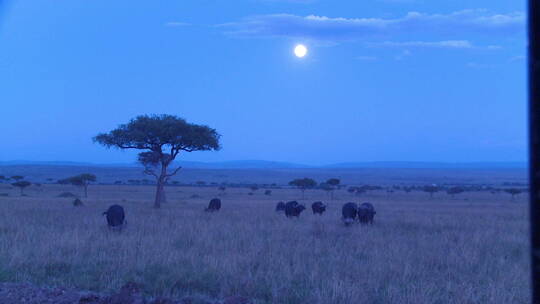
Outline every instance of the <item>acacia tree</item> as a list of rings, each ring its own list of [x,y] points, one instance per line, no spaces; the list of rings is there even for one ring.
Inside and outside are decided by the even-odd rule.
[[[511,195],[512,200],[514,199],[515,195],[518,195],[523,192],[522,191],[521,189],[513,188],[509,188],[511,189],[506,189],[503,191]]]
[[[57,181],[61,184],[71,184],[77,186],[83,187],[85,197],[87,197],[87,192],[88,186],[90,182],[94,182],[97,180],[95,174],[85,173],[83,174],[82,174],[64,179]]]
[[[331,196],[331,200],[333,200],[335,188],[339,188],[341,180],[336,178],[331,178],[326,181],[326,184],[330,185],[332,188],[332,190],[330,190]]]
[[[447,194],[451,195],[451,196],[453,199],[455,195],[458,194],[465,192],[465,189],[461,187],[455,186],[457,187],[452,187],[446,190]]]
[[[439,187],[437,185],[433,184],[434,185],[427,185],[423,187],[423,191],[429,193],[431,198],[433,197],[433,194],[439,191]]]
[[[304,199],[304,194],[306,189],[310,189],[316,186],[317,185],[316,181],[310,178],[303,178],[301,179],[296,179],[290,182],[289,181],[289,185],[296,187],[301,190],[302,194],[302,199]]]
[[[164,115],[144,115],[138,116],[127,124],[123,124],[108,133],[99,134],[92,140],[109,148],[146,150],[138,154],[138,160],[145,168],[144,173],[156,177],[156,190],[154,207],[159,209],[164,199],[164,186],[170,177],[174,176],[182,167],[178,167],[169,171],[169,167],[181,152],[207,151],[220,149],[219,141],[220,137],[216,130],[206,126],[189,123],[185,120],[176,116],[163,114]]]
[[[24,189],[32,184],[28,181],[20,180],[16,182],[11,184],[11,185],[20,189],[20,195],[23,196],[24,194]]]
[[[326,192],[328,193],[326,194],[332,193],[332,192],[334,189],[334,187],[326,182],[324,182],[320,184],[318,188]],[[333,200],[333,197],[332,198]]]

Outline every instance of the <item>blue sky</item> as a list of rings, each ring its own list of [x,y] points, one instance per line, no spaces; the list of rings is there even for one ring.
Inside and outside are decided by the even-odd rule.
[[[0,25],[0,127],[3,131],[0,146],[0,160],[60,160],[108,163],[135,161],[134,153],[109,150],[92,143],[91,138],[99,132],[107,131],[139,114],[175,114],[192,122],[210,125],[222,134],[223,151],[185,154],[183,160],[219,161],[245,159],[260,159],[317,164],[356,161],[524,161],[526,157],[525,3],[520,1],[400,0],[331,1],[327,0],[186,0],[182,1],[36,0],[11,2]],[[296,43],[304,43],[310,49],[307,57],[300,59],[292,55]]]

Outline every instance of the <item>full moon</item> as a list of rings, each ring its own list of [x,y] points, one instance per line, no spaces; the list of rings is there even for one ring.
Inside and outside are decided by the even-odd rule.
[[[295,47],[294,52],[297,57],[301,58],[305,56],[307,56],[306,55],[308,51],[305,45],[300,44]]]

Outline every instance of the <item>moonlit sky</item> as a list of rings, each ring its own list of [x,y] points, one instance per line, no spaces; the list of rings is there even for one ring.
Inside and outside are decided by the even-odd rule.
[[[102,163],[133,162],[135,154],[111,150],[92,143],[91,138],[99,132],[107,131],[139,114],[165,113],[178,115],[192,122],[210,125],[222,134],[223,151],[185,154],[183,160],[216,161],[258,159],[316,164],[358,161],[525,161],[526,155],[525,1],[407,0],[311,0],[234,0],[137,1],[133,0],[34,0],[12,2],[0,28],[0,126],[2,133],[0,160],[79,161]],[[294,56],[293,49],[296,44],[305,44],[310,51],[304,59]]]

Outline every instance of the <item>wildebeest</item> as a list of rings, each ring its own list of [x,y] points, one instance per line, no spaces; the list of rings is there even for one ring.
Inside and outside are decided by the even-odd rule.
[[[357,211],[358,215],[358,219],[360,223],[366,224],[368,223],[373,224],[373,219],[376,212],[373,205],[371,203],[367,202],[360,205]]]
[[[210,201],[208,206],[205,210],[205,211],[210,212],[219,211],[221,207],[221,200],[217,198],[215,198]]]
[[[124,209],[122,206],[118,205],[113,205],[109,207],[107,211],[103,212],[104,213],[101,215],[106,215],[106,217],[109,228],[121,229],[125,223],[125,214]]]
[[[304,209],[305,211],[305,206],[300,204],[296,201],[290,201],[285,204],[285,215],[288,217],[299,217],[299,216]]]
[[[276,206],[276,207],[275,211],[278,212],[285,211],[285,203],[282,201],[280,201]]]
[[[321,215],[326,211],[326,207],[328,207],[323,203],[319,201],[315,202],[311,205],[312,209],[313,214],[317,214]]]
[[[344,221],[345,225],[348,225],[354,222],[357,216],[358,205],[356,203],[352,202],[347,202],[349,203],[344,204],[342,208],[342,220]]]

